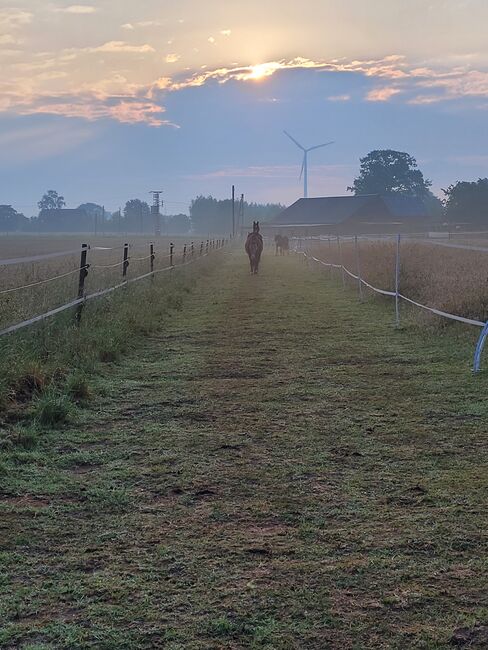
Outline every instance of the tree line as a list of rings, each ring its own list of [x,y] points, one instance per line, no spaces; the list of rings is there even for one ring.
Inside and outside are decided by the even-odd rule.
[[[113,212],[106,211],[103,206],[90,202],[84,203],[70,210],[66,210],[66,202],[64,197],[54,190],[48,190],[38,203],[39,214],[29,219],[9,205],[0,205],[0,232],[20,231],[29,232],[92,232],[153,234],[155,229],[155,218],[148,203],[137,198],[128,200],[123,208]],[[166,235],[192,233],[204,235],[222,233],[230,234],[232,230],[232,209],[231,200],[218,200],[211,196],[197,196],[189,205],[189,215],[183,213],[160,216],[162,231]],[[285,206],[278,204],[263,204],[243,202],[242,206],[236,201],[235,206],[236,227],[240,208],[245,222],[254,220],[267,221],[277,215]]]
[[[348,190],[356,195],[365,194],[399,195],[417,197],[423,201],[432,219],[450,224],[471,224],[475,226],[488,225],[488,178],[481,178],[476,181],[459,181],[442,190],[443,196],[442,201],[431,192],[431,181],[425,178],[414,157],[405,152],[390,150],[373,150],[360,160],[359,173]],[[54,190],[48,190],[38,203],[39,214],[29,219],[9,205],[0,205],[0,231],[60,232],[154,233],[154,216],[148,203],[137,198],[128,200],[123,210],[108,212],[99,204],[88,202],[77,206],[74,211],[65,211],[66,203],[64,197]],[[210,196],[197,196],[189,205],[189,214],[177,214],[161,217],[162,232],[169,235],[194,233],[200,235],[230,233],[232,228],[232,203],[230,199],[220,200]],[[270,222],[285,206],[278,203],[261,204],[244,202],[241,207],[237,201],[235,207],[235,220],[236,230],[252,221]]]

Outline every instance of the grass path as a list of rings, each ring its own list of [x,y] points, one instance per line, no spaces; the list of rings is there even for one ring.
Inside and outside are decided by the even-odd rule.
[[[160,333],[147,337],[136,353],[118,364],[106,364],[95,381],[96,397],[67,430],[47,431],[36,449],[11,452],[1,480],[0,648],[204,649],[213,648],[334,649],[488,647],[487,568],[487,507],[486,379],[470,377],[468,350],[453,337],[434,337],[391,327],[391,309],[375,303],[358,304],[352,294],[295,259],[265,256],[260,276],[250,277],[244,256],[226,253],[222,268],[205,278]]]

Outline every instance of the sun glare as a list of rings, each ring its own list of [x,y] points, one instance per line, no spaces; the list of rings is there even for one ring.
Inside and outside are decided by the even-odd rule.
[[[277,62],[267,62],[269,63],[258,64],[250,67],[250,72],[246,75],[246,79],[253,80],[260,80],[266,77],[270,76],[277,70],[282,66]]]

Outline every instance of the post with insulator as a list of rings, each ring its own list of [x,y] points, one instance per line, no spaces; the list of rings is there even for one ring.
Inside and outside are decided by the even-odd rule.
[[[127,275],[127,271],[129,264],[129,244],[125,242],[124,246],[122,272],[123,278],[125,279]]]
[[[84,290],[85,280],[88,274],[87,254],[88,248],[88,244],[84,243],[86,244],[82,244],[81,250],[80,263],[79,279],[78,288],[78,299],[84,299]],[[82,302],[78,304],[76,312],[76,322],[79,326],[81,319],[84,304]]]

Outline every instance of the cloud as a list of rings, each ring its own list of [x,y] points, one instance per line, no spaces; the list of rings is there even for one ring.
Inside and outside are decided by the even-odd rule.
[[[122,123],[143,123],[156,127],[165,125],[180,128],[175,124],[163,118],[166,108],[150,101],[146,101],[133,97],[117,97],[101,98],[95,95],[67,96],[56,97],[39,98],[34,106],[18,107],[17,112],[22,115],[43,114],[60,115],[73,118],[81,118],[91,121],[103,119],[113,119]]]
[[[33,13],[20,9],[10,8],[8,9],[0,10],[0,30],[7,32],[16,30],[23,26],[31,23],[33,18]]]
[[[232,33],[233,32],[229,29],[225,29],[220,31],[220,34],[227,37],[231,35]]]
[[[150,44],[136,45],[132,45],[122,41],[109,41],[98,47],[86,48],[82,48],[80,51],[96,53],[96,52],[113,53],[152,53],[156,51]]]
[[[401,92],[401,90],[395,87],[384,87],[371,90],[366,96],[367,101],[374,102],[387,102],[393,97]]]
[[[95,6],[89,5],[71,5],[66,7],[54,7],[52,10],[57,13],[76,14],[76,15],[91,14],[95,13],[99,10]]]
[[[181,55],[175,53],[171,53],[167,55],[166,54],[165,61],[167,63],[171,63],[169,64],[176,63],[181,57]]]
[[[163,24],[159,21],[150,20],[148,21],[141,21],[134,23],[126,23],[121,25],[121,28],[132,31],[138,28],[154,27],[158,27]]]
[[[345,102],[351,100],[351,95],[347,94],[340,94],[342,95],[329,96],[327,97],[328,101],[337,102]]]
[[[214,37],[213,36],[209,36],[211,37],[207,37],[209,38],[207,39],[209,43],[214,44],[216,41]]]

